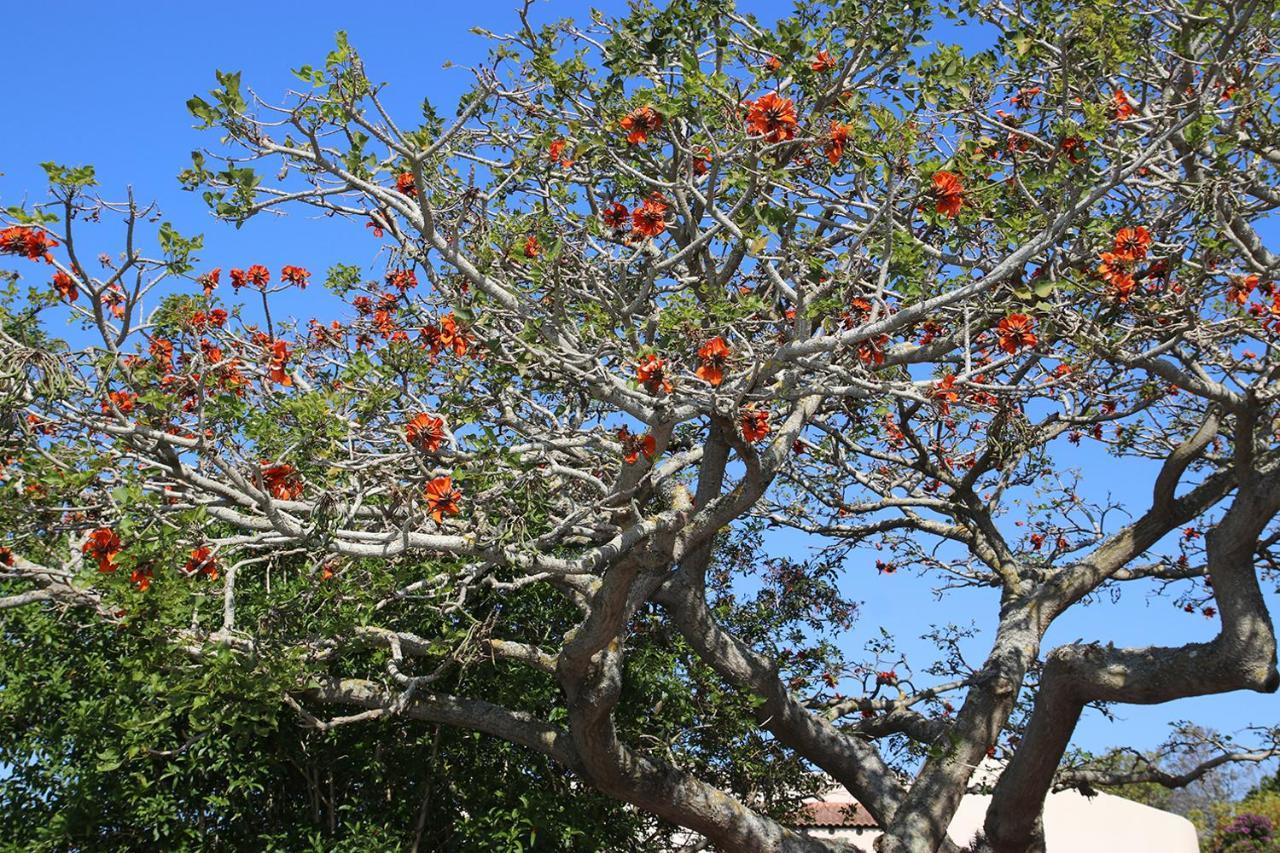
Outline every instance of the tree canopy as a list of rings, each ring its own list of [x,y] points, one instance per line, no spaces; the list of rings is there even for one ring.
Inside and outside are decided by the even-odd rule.
[[[425,100],[419,115],[392,115],[383,85],[343,35],[322,63],[296,68],[299,89],[267,98],[229,71],[187,105],[212,138],[179,177],[220,219],[250,228],[264,214],[318,213],[348,225],[353,259],[313,278],[305,258],[279,269],[201,259],[202,242],[143,202],[100,195],[92,167],[48,164],[48,200],[5,209],[0,248],[13,265],[0,307],[0,538],[0,760],[0,825],[21,844],[134,847],[150,838],[177,846],[651,848],[696,833],[721,850],[796,851],[838,847],[794,829],[795,808],[822,771],[846,787],[881,824],[881,851],[953,850],[945,830],[982,758],[1006,757],[980,843],[1000,852],[1035,848],[1043,797],[1052,787],[1189,782],[1220,763],[1271,755],[1272,732],[1246,748],[1227,742],[1185,773],[1067,753],[1083,708],[1279,687],[1273,626],[1260,587],[1278,565],[1280,257],[1265,244],[1265,220],[1280,202],[1274,3],[1228,2],[802,2],[776,22],[737,12],[730,1],[674,2],[535,28],[526,3],[452,116]],[[940,590],[987,589],[990,647],[978,662],[959,652],[963,629],[928,626],[940,660],[913,668],[858,613],[844,568],[850,561],[917,573]],[[1220,627],[1212,641],[1120,649],[1087,639],[1043,649],[1045,632],[1068,609],[1153,585]],[[1121,461],[1152,472],[1147,505],[1119,507],[1091,487]],[[320,282],[342,307],[331,316],[283,317],[279,300]],[[959,17],[993,36],[981,51],[930,40],[940,18]],[[1086,443],[1117,460],[1087,465]],[[90,257],[109,233],[119,248]]]

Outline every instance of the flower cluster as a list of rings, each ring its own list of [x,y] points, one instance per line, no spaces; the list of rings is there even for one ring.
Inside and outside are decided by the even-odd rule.
[[[210,296],[219,285],[221,270],[220,268],[215,268],[210,271],[200,275],[196,280],[201,286],[205,296]]]
[[[959,213],[961,208],[966,202],[963,183],[957,174],[947,171],[937,171],[932,177],[932,181],[936,212],[950,218],[955,218]]]
[[[445,438],[444,425],[443,419],[426,413],[419,413],[405,425],[405,436],[408,443],[412,446],[424,452],[431,453],[437,452]]]
[[[82,547],[83,554],[97,562],[99,572],[107,573],[116,571],[115,557],[122,551],[121,539],[113,529],[102,527],[91,532]]]
[[[752,406],[747,406],[742,409],[739,416],[739,425],[743,438],[749,443],[755,443],[767,437],[771,433],[771,428],[768,411],[758,409]]]
[[[558,162],[563,169],[568,169],[572,166],[574,162],[572,158],[563,156],[565,149],[569,143],[563,138],[556,138],[548,147],[547,153],[550,160]]]
[[[192,550],[187,561],[181,571],[188,576],[200,575],[210,580],[216,580],[219,575],[218,564],[209,547],[201,546]]]
[[[850,136],[851,126],[832,119],[827,137],[824,143],[824,152],[832,166],[836,166],[843,157]]]
[[[836,68],[836,63],[827,50],[819,50],[810,64],[811,70],[817,73],[825,73]]]
[[[409,290],[417,287],[418,283],[415,273],[411,270],[402,270],[389,271],[385,277],[386,284],[398,291],[402,297]]]
[[[438,324],[429,324],[420,329],[420,338],[434,356],[446,350],[460,358],[466,355],[474,340],[464,329],[460,328],[454,315],[450,313],[441,317]]]
[[[634,243],[659,236],[666,230],[669,206],[666,200],[661,194],[654,192],[633,210],[629,211],[621,202],[611,202],[602,209],[601,218],[606,227],[610,229],[616,239],[621,239],[628,243]]]
[[[775,93],[768,93],[749,104],[746,119],[747,127],[752,134],[761,137],[771,145],[793,139],[797,133],[798,123],[794,102]]]
[[[44,260],[48,263],[53,262],[49,250],[60,245],[43,230],[25,226],[13,226],[0,231],[0,253],[18,255],[31,260]]]
[[[271,346],[271,354],[268,364],[268,376],[272,382],[285,386],[293,386],[293,380],[286,366],[291,353],[288,344],[282,340],[275,340]]]
[[[1036,321],[1026,314],[1018,313],[1013,313],[1000,320],[997,326],[997,336],[999,349],[1013,355],[1024,348],[1033,347],[1039,342],[1035,332]]]
[[[1116,89],[1109,104],[1109,111],[1112,117],[1117,121],[1122,121],[1129,118],[1135,114],[1135,110],[1131,102],[1127,93],[1122,89]]]
[[[310,272],[304,268],[291,265],[285,265],[281,270],[280,276],[281,280],[287,283],[295,285],[302,289],[306,287],[309,282]]]
[[[298,499],[303,494],[303,483],[295,468],[287,463],[272,463],[263,460],[261,472],[262,480],[268,494],[272,497],[279,500],[290,501]]]
[[[665,377],[665,361],[654,354],[649,354],[641,358],[636,370],[637,381],[651,394],[665,393],[670,394],[673,389],[672,383]]]
[[[74,302],[78,299],[79,293],[78,289],[74,280],[71,276],[61,271],[56,271],[53,277],[52,284],[53,288],[60,298],[68,302]]]
[[[616,435],[623,448],[623,459],[629,465],[637,463],[642,454],[646,460],[652,460],[656,452],[656,440],[652,434],[638,435],[632,434],[627,427],[623,426],[617,430]]]
[[[126,415],[133,413],[137,400],[137,394],[129,391],[112,391],[107,394],[107,399],[101,405],[102,411],[109,414],[113,408]]]
[[[1120,303],[1128,302],[1136,287],[1137,283],[1133,274],[1134,266],[1146,257],[1152,238],[1150,232],[1143,226],[1121,228],[1114,236],[1112,251],[1099,253],[1098,276],[1107,283],[1110,297]]]
[[[649,136],[663,127],[663,117],[651,106],[642,106],[633,110],[621,119],[620,124],[623,130],[627,131],[626,141],[631,145],[635,145],[645,142]]]
[[[695,375],[714,386],[719,386],[723,381],[725,367],[731,354],[731,350],[723,338],[718,336],[701,345],[698,352],[699,364],[695,371]]]
[[[230,278],[233,289],[237,290],[248,285],[252,285],[260,289],[264,289],[270,281],[270,272],[265,266],[258,264],[250,266],[247,270],[236,268],[230,269]]]
[[[452,478],[448,476],[439,476],[429,481],[423,491],[429,514],[437,524],[441,524],[445,514],[456,514],[460,511],[456,502],[462,498],[461,490],[454,488]]]
[[[404,172],[397,175],[395,182],[396,190],[402,194],[411,197],[417,196],[416,180],[412,172]]]
[[[632,212],[632,223],[634,233],[644,238],[651,238],[660,235],[666,228],[666,213],[669,208],[660,195],[654,193]]]

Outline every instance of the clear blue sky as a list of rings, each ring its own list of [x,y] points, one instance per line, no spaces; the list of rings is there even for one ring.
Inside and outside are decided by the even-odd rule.
[[[425,95],[446,115],[471,78],[464,69],[443,70],[446,59],[463,67],[484,57],[486,42],[468,31],[475,25],[503,32],[514,28],[516,0],[359,4],[328,2],[227,2],[202,6],[153,0],[118,3],[78,1],[52,4],[16,3],[6,7],[0,47],[6,59],[11,121],[0,140],[0,205],[38,199],[44,188],[40,161],[95,164],[104,194],[119,197],[130,184],[140,199],[155,199],[180,232],[204,232],[208,266],[301,264],[319,273],[337,261],[373,266],[372,244],[361,232],[299,216],[253,223],[240,231],[213,221],[199,197],[182,192],[174,176],[189,164],[189,151],[213,141],[193,128],[184,101],[211,88],[214,68],[243,71],[245,83],[271,99],[296,83],[288,69],[322,60],[339,28],[347,30],[374,78],[391,82],[390,102],[412,111]],[[975,622],[988,629],[996,606],[990,593],[964,593],[936,603],[926,583],[906,572],[879,577],[869,563],[850,567],[851,595],[866,602],[859,631],[849,644],[858,648],[878,623],[897,633],[914,656],[927,657],[928,647],[908,637],[926,630],[929,622]],[[1082,723],[1076,742],[1093,750],[1120,743],[1149,747],[1162,739],[1168,720],[1189,719],[1226,730],[1277,719],[1277,697],[1240,693],[1157,706],[1117,708],[1118,721],[1110,724],[1095,714]],[[1175,611],[1168,601],[1129,592],[1119,606],[1101,604],[1066,618],[1049,633],[1048,644],[1083,638],[1126,645],[1209,639],[1217,623]],[[1105,487],[1140,511],[1149,495],[1150,471],[1130,473],[1111,464]],[[543,0],[535,5],[536,18],[585,17],[591,6],[613,12],[625,4],[616,1]],[[755,11],[777,10],[781,3],[753,2],[740,4]],[[1085,449],[1076,464],[1091,466],[1104,460]],[[948,37],[973,38],[976,33],[950,28]]]

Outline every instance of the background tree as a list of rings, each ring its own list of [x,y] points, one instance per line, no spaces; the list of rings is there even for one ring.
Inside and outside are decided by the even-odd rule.
[[[1202,839],[1209,839],[1224,816],[1230,815],[1239,803],[1268,790],[1266,781],[1257,784],[1259,763],[1274,757],[1274,746],[1266,743],[1273,733],[1264,730],[1255,733],[1262,742],[1261,748],[1241,749],[1234,738],[1185,721],[1177,725],[1168,740],[1159,749],[1142,751],[1126,748],[1116,749],[1099,758],[1084,753],[1066,756],[1058,777],[1059,784],[1080,786],[1087,792],[1097,785],[1106,785],[1108,792],[1186,817],[1194,823]],[[1107,774],[1130,781],[1120,784],[1107,784]]]
[[[493,57],[453,119],[393,117],[346,39],[281,102],[262,101],[229,72],[190,110],[221,138],[180,177],[230,222],[300,208],[342,219],[386,248],[386,276],[367,282],[355,266],[330,269],[324,283],[351,311],[294,322],[272,312],[273,295],[311,282],[304,266],[197,267],[198,240],[160,223],[154,253],[141,248],[151,210],[94,196],[91,170],[50,165],[51,201],[9,211],[0,247],[41,279],[28,295],[11,286],[5,307],[5,609],[38,608],[6,630],[16,648],[113,642],[97,659],[154,682],[128,695],[178,711],[124,759],[196,749],[211,713],[231,735],[286,708],[317,733],[370,722],[426,742],[445,726],[481,732],[543,756],[518,761],[538,797],[579,784],[734,850],[826,849],[787,825],[787,787],[804,761],[842,782],[884,826],[883,851],[948,849],[945,830],[980,759],[1001,750],[1009,757],[985,824],[995,850],[1036,846],[1040,807],[1050,786],[1143,781],[1139,773],[1059,766],[1082,709],[1096,703],[1149,703],[1239,689],[1276,690],[1275,638],[1258,579],[1275,569],[1280,480],[1275,435],[1280,260],[1256,229],[1277,202],[1275,11],[1268,3],[963,5],[958,11],[899,1],[801,5],[769,27],[721,2],[638,5],[628,17],[496,34]],[[982,662],[967,661],[956,628],[935,629],[942,660],[913,668],[884,637],[860,660],[842,661],[832,639],[853,626],[838,566],[874,545],[885,573],[907,565],[949,586],[991,589],[992,643]],[[1070,607],[1155,581],[1221,627],[1212,642],[1130,649],[1082,641],[1043,651],[1044,632]],[[1078,464],[1086,440],[1123,459],[1155,461],[1149,506],[1122,508],[1089,497],[1085,484],[1107,471]],[[31,779],[86,739],[51,714],[43,742],[7,734]],[[922,41],[936,14],[962,15],[996,32],[995,47],[975,54]],[[85,226],[123,218],[124,251],[89,263]],[[44,318],[62,302],[81,331],[53,338]],[[805,563],[781,555],[801,535],[819,547]],[[471,744],[459,761],[478,767],[497,746]],[[763,526],[790,536],[750,540]]]
[[[1208,849],[1216,851],[1276,850],[1280,845],[1275,836],[1275,827],[1280,825],[1280,795],[1277,791],[1275,774],[1265,778],[1241,797],[1213,804],[1193,817]]]
[[[299,726],[298,714],[280,699],[294,685],[297,669],[268,654],[250,660],[216,651],[192,666],[187,650],[175,649],[152,624],[119,625],[69,620],[50,610],[24,607],[5,620],[0,664],[0,758],[8,766],[0,785],[0,849],[163,849],[647,850],[677,846],[677,828],[595,793],[545,756],[507,742],[402,716],[358,725]],[[690,766],[784,818],[819,783],[805,767],[764,738],[743,703],[726,696],[710,671],[651,615],[637,621],[630,671],[639,697],[621,723],[651,743],[670,743]],[[518,667],[475,666],[465,659],[437,682],[554,714],[553,686]],[[305,582],[274,587],[269,619],[293,623],[316,610],[348,607],[350,595],[314,587]],[[559,605],[531,589],[502,601],[532,624],[545,624]],[[760,633],[784,630],[784,620],[758,616],[769,610],[748,598],[737,617]],[[271,624],[257,621],[259,647],[273,644]],[[820,645],[807,644],[816,667],[828,658]],[[162,578],[145,593],[160,591]]]

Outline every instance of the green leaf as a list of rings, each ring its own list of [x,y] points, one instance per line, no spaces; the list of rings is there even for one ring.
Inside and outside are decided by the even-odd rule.
[[[216,123],[220,117],[219,111],[204,99],[193,95],[186,103],[188,110],[195,118],[200,119],[202,123],[199,127],[203,129],[210,127]]]
[[[51,161],[40,163],[50,182],[54,184],[68,188],[83,188],[97,185],[94,167],[90,165],[71,167],[64,166]]]

